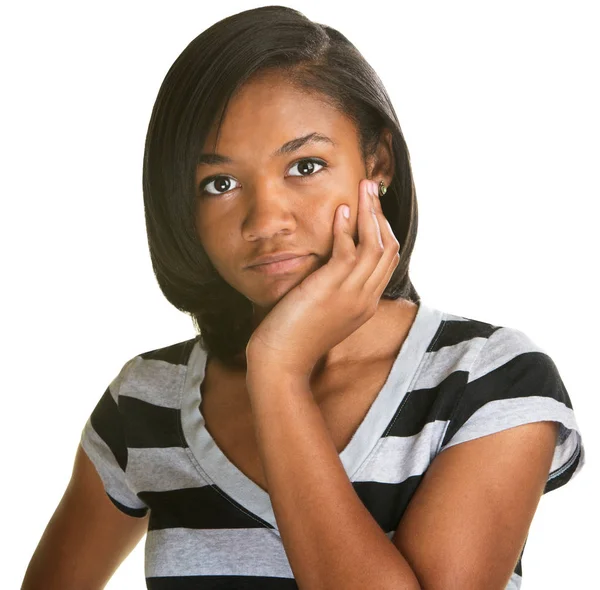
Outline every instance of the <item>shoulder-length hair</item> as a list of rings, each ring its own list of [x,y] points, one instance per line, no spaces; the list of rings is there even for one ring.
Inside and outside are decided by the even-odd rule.
[[[171,66],[159,90],[148,127],[143,164],[143,191],[148,242],[153,269],[162,292],[170,303],[191,316],[202,347],[229,367],[243,365],[245,349],[253,330],[251,302],[222,279],[204,251],[196,231],[196,196],[195,177],[197,162],[209,131],[218,117],[217,138],[230,98],[253,74],[268,70],[283,71],[300,88],[323,94],[357,125],[363,162],[375,150],[384,127],[390,130],[395,161],[395,173],[382,203],[383,211],[400,245],[400,260],[382,296],[387,299],[403,298],[415,302],[421,299],[409,279],[409,264],[416,238],[418,220],[416,195],[408,150],[394,109],[380,78],[350,41],[335,29],[312,21],[296,10],[280,6],[266,6],[241,12],[217,22],[194,39]]]

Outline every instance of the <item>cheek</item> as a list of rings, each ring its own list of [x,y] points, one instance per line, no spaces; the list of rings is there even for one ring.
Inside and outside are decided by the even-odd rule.
[[[362,170],[360,170],[348,160],[335,165],[335,167],[330,169],[324,182],[331,198],[338,204],[346,203],[352,207],[355,207],[358,196],[358,187],[362,177]]]
[[[215,216],[210,214],[210,210],[206,208],[201,209],[199,206],[196,211],[195,224],[196,235],[200,243],[210,257],[213,259],[212,252],[216,250],[219,244],[215,244],[216,236],[221,235],[220,225]]]
[[[200,244],[204,250],[208,258],[217,271],[221,274],[219,260],[219,245],[214,242],[214,236],[219,234],[209,231],[209,226],[205,217],[202,223],[197,216],[195,225],[196,231],[196,236]]]
[[[358,210],[358,201],[359,195],[358,190],[358,186],[361,179],[350,176],[341,179],[339,174],[336,178],[329,179],[324,189],[325,194],[319,204],[319,216],[328,218],[331,230],[333,231],[333,225],[337,209],[343,204],[347,204],[350,208],[351,212],[351,221],[356,218]]]

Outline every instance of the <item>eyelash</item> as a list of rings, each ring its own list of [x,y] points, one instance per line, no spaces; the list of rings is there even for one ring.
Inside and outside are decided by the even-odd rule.
[[[318,158],[302,158],[292,164],[291,168],[304,162],[311,162],[322,166],[322,168],[310,174],[302,175],[293,175],[294,178],[298,178],[302,180],[305,180],[317,174],[327,167],[327,163]],[[211,197],[216,197],[224,195],[234,189],[219,193],[212,193],[205,190],[206,186],[215,181],[221,178],[233,178],[227,175],[215,175],[206,179],[200,184],[199,189],[201,194]]]

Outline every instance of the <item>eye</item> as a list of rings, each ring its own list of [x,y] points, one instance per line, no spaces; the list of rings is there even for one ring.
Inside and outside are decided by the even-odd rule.
[[[234,188],[233,184],[235,181],[232,177],[221,175],[217,175],[205,179],[199,186],[200,193],[216,196],[225,194]],[[289,170],[293,170],[296,166],[301,174],[292,174],[290,176],[299,177],[303,180],[315,174],[328,165],[324,161],[316,158],[305,158],[293,164]],[[315,171],[315,165],[321,167]],[[214,185],[213,190],[208,189],[212,185]]]
[[[210,195],[220,195],[224,194],[233,188],[232,185],[233,178],[226,176],[220,175],[216,176],[210,177],[203,181],[199,187],[200,191],[206,193]],[[213,192],[212,190],[207,190],[207,187],[214,184],[217,192]]]
[[[319,159],[311,158],[306,158],[299,161],[292,165],[291,170],[295,167],[298,166],[301,173],[297,175],[293,174],[291,176],[299,176],[305,178],[313,175],[321,169],[315,170],[315,164],[324,169],[327,165],[325,162]]]

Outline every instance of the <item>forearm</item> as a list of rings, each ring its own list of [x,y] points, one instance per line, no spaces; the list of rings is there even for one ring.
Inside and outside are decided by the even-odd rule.
[[[274,511],[287,556],[299,587],[303,590],[375,589],[414,590],[419,589],[417,578],[407,562],[370,514],[355,492],[341,462],[320,410],[307,385],[298,380],[277,375],[252,381],[248,384],[259,451]]]

